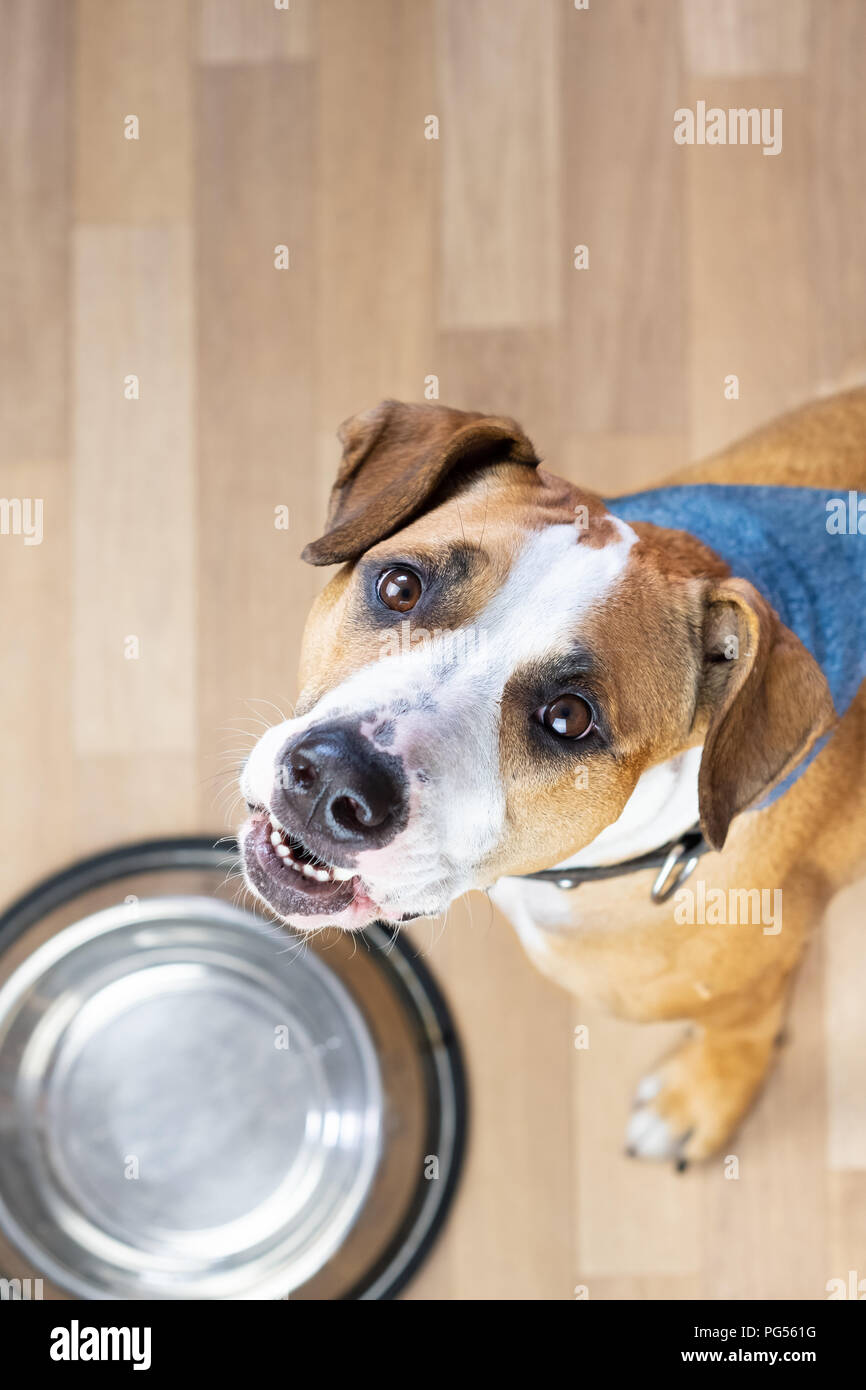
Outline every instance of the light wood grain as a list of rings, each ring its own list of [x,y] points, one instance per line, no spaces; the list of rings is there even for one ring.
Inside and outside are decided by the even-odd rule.
[[[451,908],[444,932],[425,922],[411,932],[426,960],[444,982],[461,1027],[467,1058],[472,1108],[472,1141],[443,1264],[418,1283],[418,1295],[429,1297],[458,1296],[469,1299],[569,1299],[575,1282],[571,1216],[574,1149],[569,1098],[574,1076],[571,998],[540,977],[527,976],[525,958],[513,932],[483,896],[475,894]]]
[[[565,253],[559,227],[560,145],[556,92],[559,9],[549,0],[537,0],[531,7],[518,0],[437,0],[437,47],[440,69],[440,140],[433,145],[442,161],[440,214],[441,276],[440,320],[448,328],[527,326],[555,322],[560,315],[559,268]]]
[[[604,495],[636,491],[656,485],[658,481],[687,463],[690,454],[685,433],[678,435],[583,435],[567,437],[563,446],[561,471],[563,475],[583,484]]]
[[[858,883],[845,891],[832,904],[825,924],[827,963],[825,1007],[825,1037],[828,1096],[827,1158],[831,1170],[866,1169],[866,1049],[863,1038],[864,1004],[866,997],[866,953],[863,949],[863,912],[864,884]]]
[[[386,396],[415,400],[423,399],[425,378],[439,369],[432,350],[435,325],[435,194],[440,173],[441,145],[424,139],[424,117],[436,110],[433,53],[434,30],[431,5],[374,0],[360,7],[350,0],[335,0],[320,7],[318,194],[317,202],[319,421],[322,436],[331,436],[342,419]],[[375,55],[375,61],[359,61],[359,54]]]
[[[263,62],[281,59],[309,57],[314,50],[316,15],[315,0],[283,0],[279,7],[274,0],[199,0],[198,33],[199,55],[203,61],[211,63]]]
[[[843,1280],[847,1297],[851,1297],[852,1286],[856,1289],[858,1301],[862,1301],[866,1292],[866,1261],[864,1257],[864,1232],[866,1228],[866,1176],[861,1172],[830,1173],[828,1182],[830,1219],[830,1236],[828,1252],[821,1268],[815,1272],[821,1283],[821,1292],[823,1296],[830,1292],[828,1285],[831,1280]]]
[[[288,712],[294,692],[295,663],[306,610],[314,592],[313,572],[298,557],[319,519],[314,486],[315,250],[313,199],[315,116],[312,71],[306,63],[208,68],[201,77],[198,108],[199,150],[196,222],[198,330],[198,530],[201,570],[208,578],[198,624],[203,813],[212,820],[220,814],[224,767],[237,767],[241,756],[229,751],[248,748],[265,720],[277,718],[274,706]],[[278,269],[279,247],[288,248],[289,268]]]
[[[682,89],[678,41],[678,9],[673,0],[646,5],[637,0],[618,0],[617,4],[570,12],[566,23],[564,121],[564,232],[562,293],[565,300],[563,408],[572,432],[677,433],[686,419],[685,362],[685,225],[680,211],[685,167],[673,139],[673,117]],[[575,249],[587,248],[588,268],[574,268]]]
[[[705,1243],[702,1270],[702,1296],[714,1299],[821,1298],[828,1240],[825,1139],[826,1089],[822,1051],[823,942],[819,939],[812,943],[797,981],[785,1038],[777,1065],[755,1107],[727,1150],[738,1162],[739,1177],[727,1179],[722,1161],[707,1168],[704,1186]]]
[[[76,12],[76,200],[78,220],[89,222],[143,222],[189,216],[191,158],[191,12],[188,0],[80,0]],[[126,138],[126,117],[138,118],[138,138]]]
[[[861,177],[864,98],[862,55],[866,47],[866,8],[857,0],[836,0],[831,12],[823,5],[814,20],[814,52],[810,85],[812,185],[809,200],[809,274],[813,285],[815,373],[824,390],[830,392],[840,379],[851,386],[866,381],[866,331],[862,306],[866,300],[866,260],[863,255],[862,229],[866,221],[866,180]]]
[[[587,1029],[589,1048],[575,1051],[573,1089],[575,1109],[576,1158],[574,1180],[578,1198],[576,1227],[577,1261],[580,1279],[592,1289],[596,1277],[695,1275],[701,1265],[701,1173],[676,1174],[672,1166],[638,1163],[624,1153],[624,1135],[635,1086],[682,1037],[683,1028],[673,1025],[640,1028],[619,1023],[584,1005],[576,1006],[573,1021]]]
[[[195,744],[195,536],[193,523],[191,266],[188,230],[181,225],[132,227],[80,226],[75,241],[76,366],[74,544],[72,561],[74,668],[74,748],[81,755],[151,750],[185,752]],[[127,398],[127,380],[138,378],[139,399]]]
[[[68,254],[71,125],[70,20],[69,8],[54,0],[3,0],[0,11],[0,134],[3,175],[2,211],[0,215],[0,361],[0,464],[64,457],[67,453]]]
[[[518,419],[544,460],[560,459],[563,453],[558,406],[563,360],[557,328],[534,328],[445,331],[438,338],[436,360],[441,373],[440,386],[441,398],[461,408],[490,411]]]
[[[810,0],[683,0],[682,7],[684,45],[688,69],[692,74],[706,76],[744,76],[803,72],[808,63],[811,11]],[[820,25],[828,7],[819,4],[815,22]]]
[[[68,602],[70,562],[69,519],[70,477],[65,461],[3,466],[3,496],[42,502],[42,543],[25,546],[23,535],[0,536],[0,648],[3,652],[2,709],[4,784],[10,791],[2,823],[4,850],[0,860],[0,893],[6,902],[46,870],[46,850],[32,830],[42,819],[46,805],[56,805],[58,818],[68,825],[76,811],[76,788],[61,770],[68,767],[70,738],[71,647]],[[51,850],[53,861],[71,856],[65,841]]]
[[[812,304],[808,235],[809,189],[806,94],[802,81],[794,78],[691,83],[688,107],[703,98],[709,107],[783,110],[782,152],[766,157],[758,145],[676,146],[686,170],[689,272],[691,452],[694,458],[728,443],[813,394],[814,357],[810,327]],[[739,399],[726,399],[725,382],[730,374],[739,377]]]

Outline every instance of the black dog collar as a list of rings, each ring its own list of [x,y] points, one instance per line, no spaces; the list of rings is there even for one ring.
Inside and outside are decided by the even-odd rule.
[[[515,876],[527,880],[551,883],[563,890],[575,889],[583,883],[609,879],[651,868],[660,868],[651,890],[651,899],[657,903],[665,902],[692,873],[700,857],[710,849],[699,827],[693,829],[653,851],[609,866],[551,869]]]

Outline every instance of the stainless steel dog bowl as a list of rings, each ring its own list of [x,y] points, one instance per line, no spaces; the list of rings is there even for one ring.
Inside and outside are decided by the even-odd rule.
[[[403,945],[386,951],[386,933],[375,927],[360,940],[335,933],[312,940],[291,935],[231,902],[237,883],[226,883],[226,854],[203,840],[134,847],[97,857],[48,882],[0,918],[0,1267],[4,1277],[42,1277],[55,1297],[153,1299],[381,1298],[394,1294],[418,1262],[441,1219],[457,1174],[463,1125],[462,1075],[451,1023],[430,978]]]

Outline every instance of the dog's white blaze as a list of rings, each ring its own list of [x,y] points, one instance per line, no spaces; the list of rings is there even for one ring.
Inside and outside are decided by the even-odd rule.
[[[638,538],[630,526],[611,516],[607,518],[616,529],[619,539],[596,549],[580,543],[571,525],[553,525],[533,534],[520,553],[503,586],[477,620],[482,631],[486,630],[503,641],[499,651],[500,693],[512,671],[523,662],[572,649],[579,634],[581,619],[613,593],[625,570],[630,549]]]
[[[385,910],[438,912],[473,882],[473,869],[501,839],[505,810],[499,758],[499,701],[512,672],[529,661],[566,654],[579,638],[581,620],[610,596],[623,575],[636,534],[625,524],[611,517],[618,538],[597,549],[581,543],[576,528],[564,523],[528,534],[504,584],[473,624],[476,640],[458,644],[459,655],[449,654],[434,642],[370,663],[322,698],[306,716],[271,728],[254,748],[241,783],[246,799],[267,805],[273,791],[276,757],[288,738],[328,717],[366,716],[361,731],[376,743],[376,730],[388,729],[384,750],[401,757],[411,778],[410,811],[407,827],[388,846],[358,855],[357,867],[372,896]]]

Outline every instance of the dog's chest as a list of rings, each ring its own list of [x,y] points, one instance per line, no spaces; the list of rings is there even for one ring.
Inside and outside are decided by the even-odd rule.
[[[589,885],[568,892],[550,884],[512,878],[500,880],[489,893],[494,903],[512,924],[530,961],[541,973],[569,992],[601,1004],[626,1019],[645,1020],[689,1015],[713,998],[717,987],[712,962],[718,943],[681,927],[673,928],[668,914],[648,897],[653,874],[639,874],[621,882]]]
[[[512,924],[526,952],[537,969],[574,993],[589,994],[613,1002],[625,983],[627,988],[657,977],[659,970],[667,967],[667,955],[648,951],[639,963],[635,979],[623,981],[621,960],[627,938],[640,929],[633,909],[624,908],[608,887],[600,891],[586,886],[569,892],[551,884],[511,878],[500,880],[490,892],[492,900]]]

